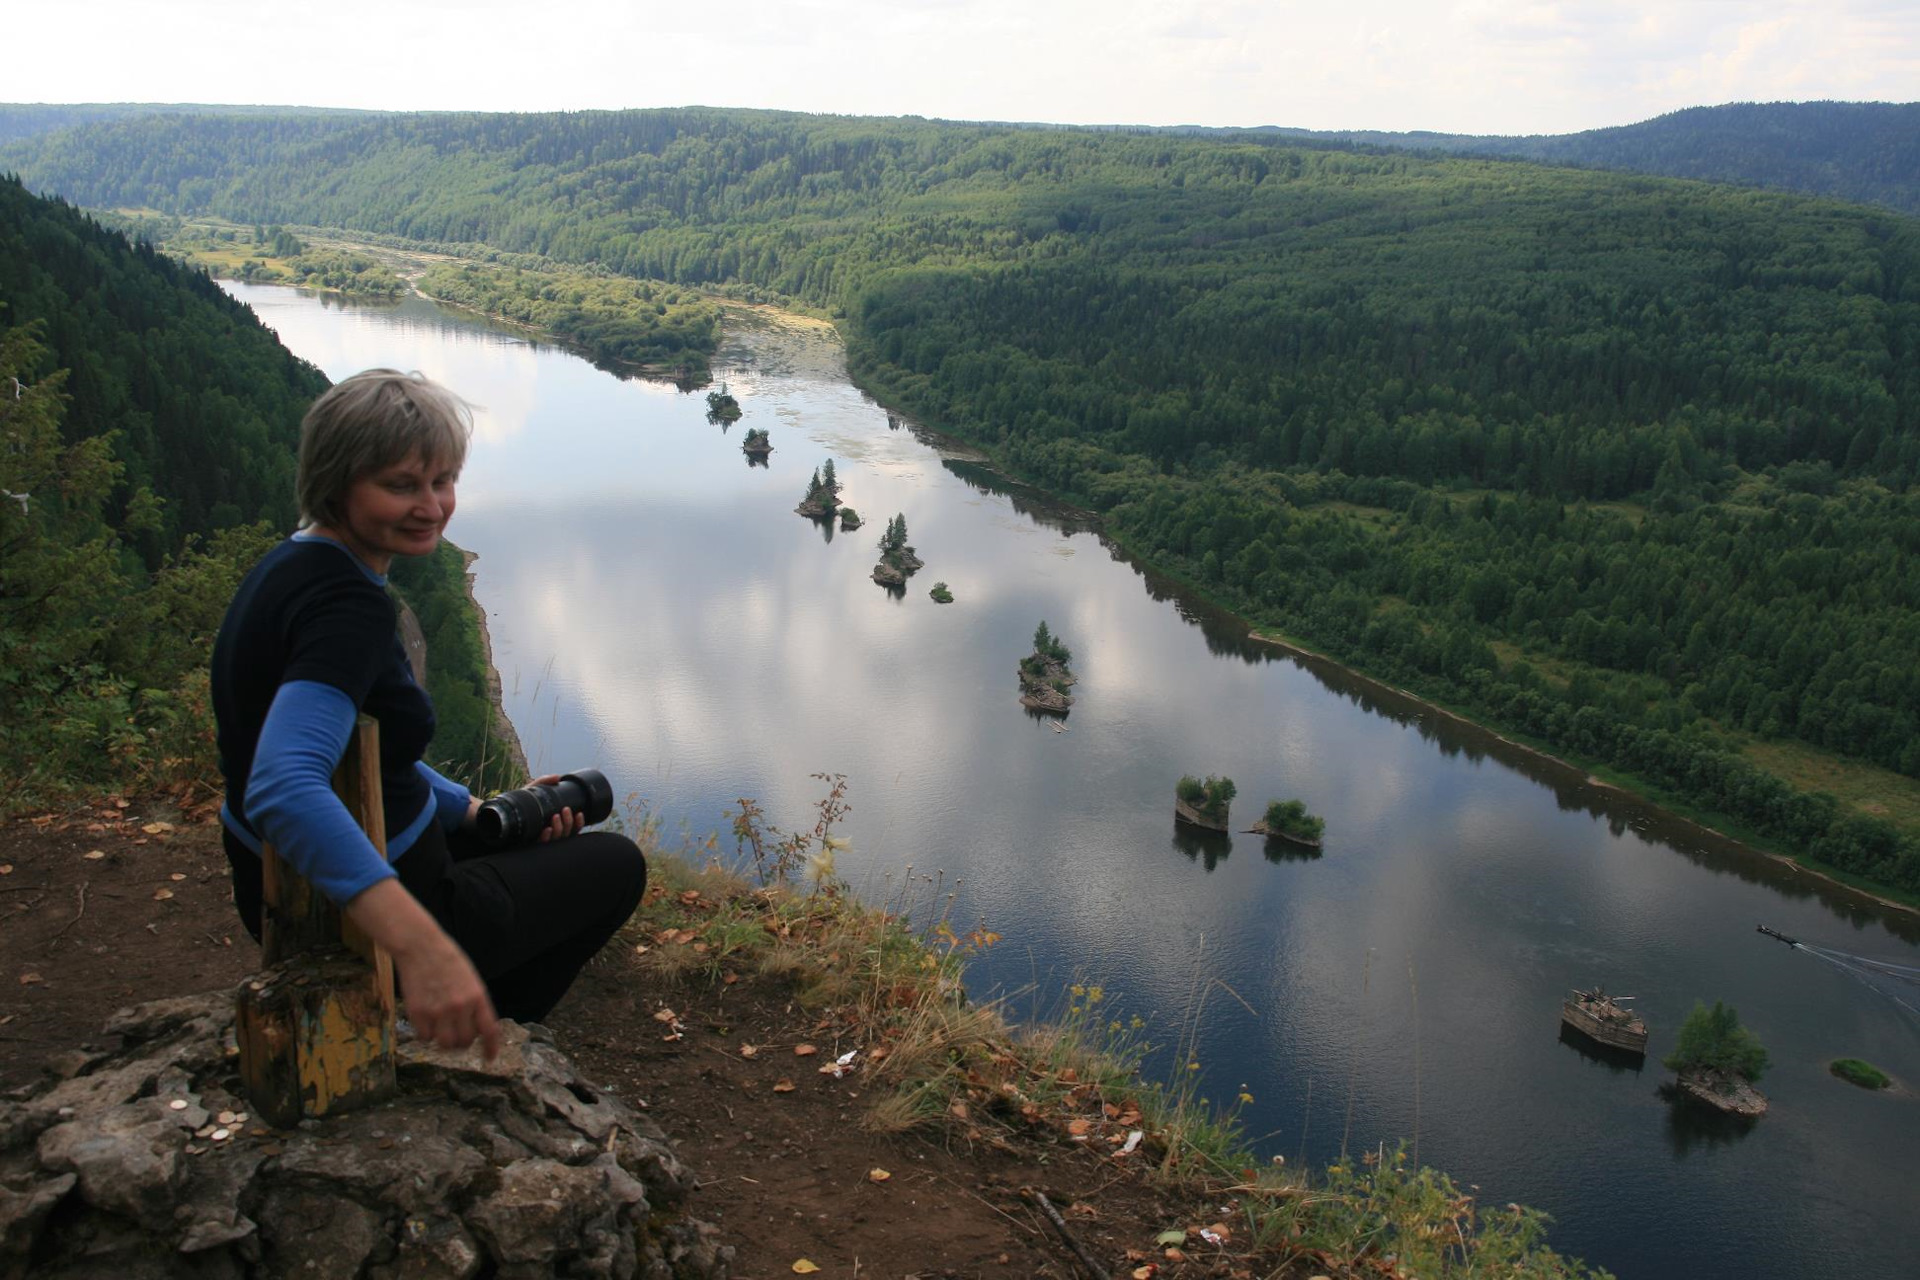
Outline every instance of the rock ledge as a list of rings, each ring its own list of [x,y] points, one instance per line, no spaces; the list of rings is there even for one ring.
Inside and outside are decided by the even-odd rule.
[[[401,1050],[399,1097],[372,1109],[275,1132],[249,1118],[238,1090],[230,991],[146,1004],[119,1014],[105,1028],[121,1048],[68,1053],[51,1066],[52,1079],[0,1101],[0,1278],[300,1277],[304,1280],[569,1276],[674,1280],[725,1280],[732,1255],[711,1227],[684,1213],[692,1180],[652,1121],[581,1078],[542,1027],[507,1024],[509,1047],[495,1063],[407,1044]]]

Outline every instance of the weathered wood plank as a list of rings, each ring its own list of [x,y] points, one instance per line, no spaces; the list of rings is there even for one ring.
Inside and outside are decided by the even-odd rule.
[[[243,1086],[257,1114],[284,1128],[302,1119],[367,1105],[391,1093],[395,1085],[393,976],[390,957],[341,915],[337,909],[268,847],[263,853],[263,971],[244,982],[237,993],[236,1026]],[[383,855],[387,851],[380,781],[377,724],[363,714],[334,779],[334,789]]]

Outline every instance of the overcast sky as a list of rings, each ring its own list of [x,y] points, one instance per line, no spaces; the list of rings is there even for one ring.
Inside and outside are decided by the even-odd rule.
[[[1631,122],[1690,105],[1824,98],[1897,101],[1920,99],[1920,0],[955,0],[546,0],[267,0],[175,0],[171,3],[72,0],[12,6],[0,100],[268,103],[400,109],[554,110],[703,104],[859,114],[1082,123],[1257,125],[1494,133],[1564,132]]]

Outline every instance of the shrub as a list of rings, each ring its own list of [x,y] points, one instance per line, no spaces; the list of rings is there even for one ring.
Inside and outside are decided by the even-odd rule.
[[[1665,1066],[1677,1072],[1710,1071],[1757,1082],[1768,1065],[1768,1054],[1751,1030],[1740,1025],[1736,1011],[1717,1000],[1711,1010],[1698,1003],[1681,1027],[1674,1051],[1664,1059]]]
[[[1892,1081],[1884,1072],[1870,1064],[1858,1059],[1844,1058],[1833,1061],[1829,1067],[1830,1073],[1860,1087],[1875,1090],[1888,1088]]]

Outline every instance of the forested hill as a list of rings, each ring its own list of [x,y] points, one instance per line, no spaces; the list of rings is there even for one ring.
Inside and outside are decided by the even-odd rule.
[[[1275,130],[1284,137],[1471,155],[1494,156],[1782,189],[1877,205],[1920,215],[1920,103],[1820,102],[1746,103],[1684,109],[1636,124],[1561,135],[1501,136],[1408,132]]]
[[[36,321],[44,351],[33,368],[7,370],[27,383],[52,370],[66,370],[63,436],[67,443],[97,438],[108,442],[121,476],[108,497],[105,519],[119,527],[135,509],[141,518],[119,532],[152,569],[190,536],[265,519],[284,531],[294,523],[293,458],[300,416],[327,382],[317,369],[289,354],[251,312],[206,278],[125,239],[63,203],[36,198],[16,180],[0,179],[0,327],[13,328]]]
[[[213,747],[205,703],[207,648],[239,574],[293,519],[293,461],[301,414],[326,382],[318,370],[288,354],[254,316],[205,278],[103,229],[69,206],[32,196],[15,180],[0,182],[0,452],[0,760],[8,782],[0,813],[47,798],[71,783],[126,787],[210,774]]]
[[[532,252],[675,282],[764,289],[842,314],[855,373],[880,395],[988,447],[1007,466],[1106,513],[1109,530],[1247,616],[1591,761],[1606,762],[1835,864],[1920,891],[1920,846],[1889,825],[1886,787],[1843,802],[1793,792],[1755,767],[1762,747],[1816,748],[1920,777],[1920,333],[1920,220],[1881,210],[1721,185],[1514,162],[1296,148],[1282,141],[687,110],[553,115],[154,116],[54,133],[10,150],[31,181],[89,204],[219,214],[242,223],[323,224],[426,241]]]

